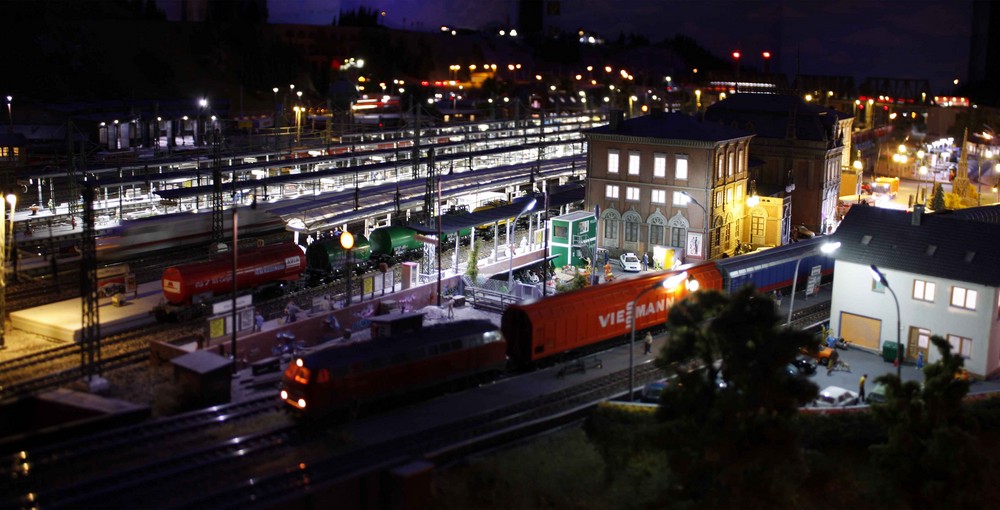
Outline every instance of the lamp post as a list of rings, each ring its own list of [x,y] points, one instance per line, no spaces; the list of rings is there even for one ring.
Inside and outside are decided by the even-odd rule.
[[[345,251],[345,262],[344,262],[346,282],[346,287],[345,306],[351,304],[351,280],[350,276],[351,270],[349,266],[349,257],[351,256],[354,243],[354,238],[352,234],[345,230],[341,235],[340,242]]]
[[[514,245],[511,241],[511,225],[508,223],[507,236],[507,242],[510,247],[509,260],[508,289],[508,293],[511,293],[512,289],[512,280],[513,260],[514,252],[513,254]],[[520,217],[534,208],[537,202],[537,199],[533,198],[527,202],[522,210],[515,218],[513,223],[516,223]]]
[[[793,284],[789,303],[788,318],[786,322],[786,327],[790,327],[794,306],[794,302],[797,286],[798,274],[801,262],[804,258],[815,253],[814,251],[802,255],[797,259],[793,274]],[[841,246],[841,242],[834,242],[830,243],[824,243],[819,247],[819,251],[826,254],[830,254]]]
[[[642,290],[631,302],[627,311],[631,330],[631,339],[629,345],[629,377],[628,400],[632,402],[634,391],[634,351],[636,324],[637,315],[636,312],[636,304],[642,296],[649,292],[662,287],[671,291],[679,285],[687,280],[688,276],[687,272],[681,272],[669,276]],[[697,290],[696,284],[692,290]]]
[[[238,316],[237,311],[237,296],[238,286],[237,282],[238,274],[238,219],[237,202],[234,200],[232,210],[232,225],[233,231],[232,254],[232,327],[230,352],[233,358],[232,373],[234,377],[237,375],[237,357],[236,353],[237,347]]]
[[[681,194],[689,199],[689,201],[702,209],[704,214],[703,225],[704,238],[702,240],[702,247],[708,246],[707,242],[708,240],[708,233],[709,215],[705,206],[701,204],[692,196],[687,191],[682,191]],[[703,260],[709,259],[709,254],[706,248],[706,253],[702,257]]]
[[[901,372],[902,362],[901,333],[901,321],[899,304],[896,294],[889,284],[884,274],[873,264],[869,266],[873,279],[881,284],[890,291],[896,305],[897,317],[897,350],[896,355],[897,377],[902,383]]]

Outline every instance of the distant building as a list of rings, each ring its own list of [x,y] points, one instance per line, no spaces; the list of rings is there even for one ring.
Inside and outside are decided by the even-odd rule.
[[[616,255],[624,252],[647,253],[653,256],[655,265],[671,267],[667,255],[684,262],[713,259],[735,254],[740,245],[749,241],[751,233],[750,208],[746,204],[748,192],[748,155],[752,134],[741,129],[703,121],[685,114],[660,112],[625,120],[619,112],[612,114],[610,124],[585,132],[589,143],[586,202],[589,211],[599,206],[598,245]],[[762,216],[759,228],[764,228],[766,218]]]
[[[795,225],[803,225],[815,232],[828,232],[835,224],[842,169],[850,169],[850,136],[853,116],[802,99],[796,96],[752,94],[735,94],[709,107],[705,115],[706,121],[746,130],[755,135],[750,151],[751,156],[762,161],[760,172],[750,178],[758,185],[782,189],[792,197],[791,223]]]
[[[953,352],[965,358],[966,369],[978,377],[990,377],[1000,372],[1000,302],[1000,252],[996,251],[995,240],[1000,237],[1000,206],[981,207],[949,214],[942,213],[924,214],[919,206],[912,212],[871,207],[852,207],[833,237],[842,244],[832,255],[836,259],[830,317],[830,329],[858,347],[877,352],[886,348],[895,349],[897,312],[891,293],[872,278],[869,265],[875,265],[885,276],[899,303],[900,341],[903,347],[905,360],[915,360],[921,353],[927,362],[937,361],[938,353],[928,341],[933,334],[949,340]]]

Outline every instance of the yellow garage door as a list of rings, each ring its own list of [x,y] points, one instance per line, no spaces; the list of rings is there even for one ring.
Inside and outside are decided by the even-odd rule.
[[[840,336],[846,340],[858,346],[876,351],[880,350],[880,340],[881,320],[862,316],[846,312],[841,312],[840,323]]]

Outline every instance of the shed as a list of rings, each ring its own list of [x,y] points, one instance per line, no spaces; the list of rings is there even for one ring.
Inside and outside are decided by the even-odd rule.
[[[411,313],[393,314],[371,317],[371,335],[372,339],[394,336],[402,334],[411,333],[420,330],[423,326],[424,312],[409,312]]]
[[[174,383],[179,387],[182,397],[187,401],[203,406],[208,406],[231,402],[232,361],[207,350],[200,350],[174,358],[171,362],[174,366]]]
[[[552,218],[551,223],[550,244],[549,255],[555,265],[560,266],[570,265],[577,266],[583,265],[583,258],[593,260],[593,254],[596,241],[596,219],[593,213],[586,211],[576,211],[571,213]]]

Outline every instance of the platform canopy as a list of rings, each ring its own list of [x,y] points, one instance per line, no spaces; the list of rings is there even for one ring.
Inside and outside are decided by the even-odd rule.
[[[441,217],[441,234],[449,234],[481,225],[493,223],[500,220],[513,218],[522,212],[526,202],[532,198],[537,199],[533,211],[542,212],[545,208],[545,194],[537,193],[517,198],[513,203],[481,211],[462,214],[446,215]],[[556,207],[583,200],[585,193],[585,189],[581,183],[572,183],[553,189],[549,195],[549,207]],[[437,225],[426,225],[413,223],[406,226],[419,233],[432,235],[438,232]]]

